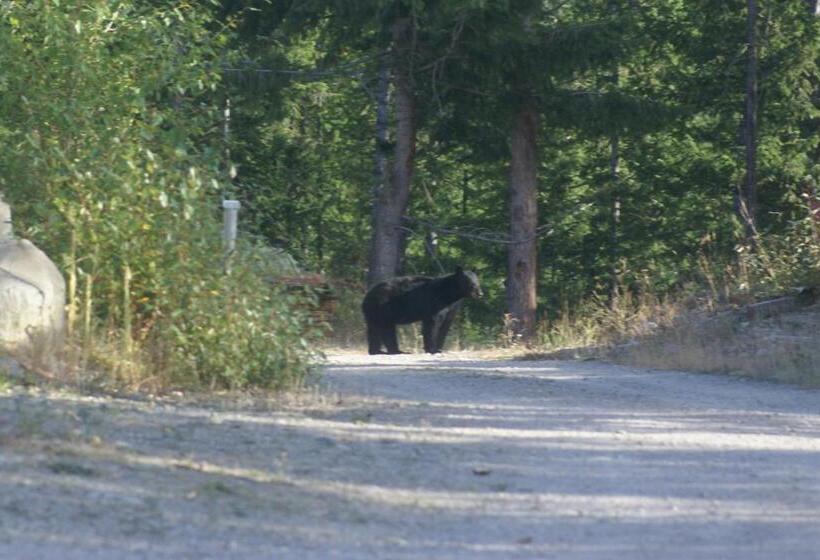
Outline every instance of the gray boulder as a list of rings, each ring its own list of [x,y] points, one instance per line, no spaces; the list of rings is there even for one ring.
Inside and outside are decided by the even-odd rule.
[[[13,238],[10,207],[0,197],[0,346],[9,349],[15,349],[36,339],[55,342],[61,338],[65,327],[65,281],[55,264],[39,249],[29,241]]]

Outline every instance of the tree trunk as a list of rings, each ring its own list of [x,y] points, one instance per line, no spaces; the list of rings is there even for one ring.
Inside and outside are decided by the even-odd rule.
[[[610,300],[610,309],[616,309],[619,304],[619,298],[621,291],[619,272],[619,263],[621,251],[620,243],[621,233],[621,193],[620,170],[620,136],[616,128],[610,135],[610,160],[609,164],[610,184]],[[612,68],[611,80],[615,91],[620,90],[620,68],[616,61]],[[609,12],[616,18],[620,12],[619,3],[613,0],[609,0],[608,5]],[[633,11],[636,6],[632,6]]]
[[[756,222],[757,200],[757,179],[756,174],[757,152],[757,141],[758,83],[757,72],[758,68],[757,51],[757,19],[758,11],[757,0],[747,0],[747,42],[745,108],[744,115],[743,140],[745,151],[745,176],[739,195],[737,209],[745,229],[745,236],[748,243],[754,245],[757,233]]]
[[[511,139],[511,157],[509,185],[510,207],[510,244],[508,250],[507,295],[508,308],[512,321],[514,334],[526,343],[531,339],[535,331],[537,260],[537,165],[536,138],[538,126],[538,116],[533,97],[529,93],[519,108],[513,124]]]
[[[610,271],[611,276],[610,295],[610,304],[613,309],[617,307],[621,289],[618,270],[620,255],[620,232],[621,210],[620,181],[620,140],[617,133],[610,137],[610,175],[611,187],[610,210],[611,217],[610,230],[610,256],[611,260]]]
[[[379,63],[376,102],[376,121],[375,138],[372,210],[371,223],[372,227],[371,242],[369,252],[369,261],[368,286],[377,283],[381,275],[375,273],[383,251],[380,241],[384,237],[377,233],[384,219],[382,215],[385,211],[386,192],[388,189],[388,160],[390,149],[388,136],[389,118],[389,102],[390,66],[388,54],[384,52]]]
[[[372,229],[369,262],[368,285],[370,286],[398,274],[405,245],[405,235],[401,228],[408,202],[410,186],[414,168],[416,136],[415,119],[415,100],[413,92],[411,70],[412,48],[412,20],[404,17],[396,20],[392,28],[394,59],[394,82],[396,121],[395,145],[389,184],[377,179],[378,191],[375,196],[372,218]],[[377,143],[382,147],[386,146],[386,117],[377,123]],[[378,105],[386,107],[386,93],[380,92]],[[377,168],[382,164],[377,153]],[[385,132],[380,134],[380,125]]]

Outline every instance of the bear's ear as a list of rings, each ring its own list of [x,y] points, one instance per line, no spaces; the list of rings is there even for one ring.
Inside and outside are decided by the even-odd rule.
[[[463,275],[463,270],[462,266],[458,265],[455,269],[455,274],[458,275]]]

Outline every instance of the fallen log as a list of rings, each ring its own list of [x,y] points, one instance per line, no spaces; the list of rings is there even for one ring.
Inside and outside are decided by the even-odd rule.
[[[801,308],[813,305],[818,299],[818,291],[815,286],[798,288],[798,295],[781,297],[748,305],[736,311],[736,314],[748,320],[763,319],[782,314],[795,311]]]

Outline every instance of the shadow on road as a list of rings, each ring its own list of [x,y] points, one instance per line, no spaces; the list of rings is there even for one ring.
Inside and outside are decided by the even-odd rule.
[[[820,409],[816,392],[714,377],[631,370],[596,364],[362,357],[333,362],[326,368],[324,396],[303,407],[266,411],[244,406],[202,406],[51,395],[0,395],[0,557],[74,558],[213,557],[250,558],[423,558],[772,558],[815,558],[820,541]]]

